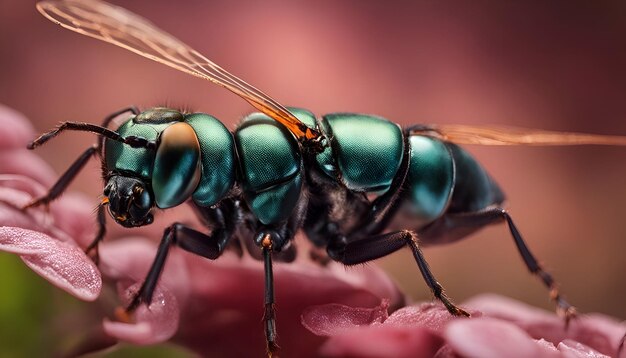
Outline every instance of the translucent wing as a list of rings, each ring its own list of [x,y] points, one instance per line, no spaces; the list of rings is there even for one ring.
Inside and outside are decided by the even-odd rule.
[[[549,131],[511,127],[481,126],[456,125],[434,125],[426,127],[418,127],[411,129],[411,133],[427,135],[437,137],[443,140],[460,144],[495,145],[527,145],[546,146],[569,145],[605,145],[626,146],[626,136],[615,136]]]
[[[224,87],[238,95],[262,112],[273,118],[285,126],[300,139],[313,142],[320,139],[320,133],[309,128],[275,100],[222,68],[173,36],[163,31],[147,20],[123,8],[98,0],[81,1],[77,0],[53,0],[38,2],[37,8],[46,18],[70,30],[116,45],[153,60]]]

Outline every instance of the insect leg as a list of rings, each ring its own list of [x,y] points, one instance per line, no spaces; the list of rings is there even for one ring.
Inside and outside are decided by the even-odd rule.
[[[104,200],[98,207],[97,211],[98,231],[95,238],[93,240],[87,247],[85,250],[85,252],[88,256],[92,258],[93,261],[97,266],[99,262],[99,244],[103,239],[106,233],[106,224],[105,205],[109,204],[107,198],[105,202]]]
[[[139,110],[136,106],[132,105],[127,107],[126,107],[112,113],[108,115],[104,118],[102,123],[102,127],[108,127],[108,126],[112,120],[116,118],[118,116],[126,112],[130,112],[134,115],[136,115],[141,114]]]
[[[103,119],[101,126],[107,128],[113,119],[122,114],[127,112],[131,112],[135,116],[141,113],[136,106],[132,105],[125,108],[123,108],[108,115]],[[105,138],[103,136],[98,142],[98,152],[102,157],[103,155],[102,149],[104,145]]]
[[[303,221],[305,202],[302,202],[296,209],[290,218],[286,222],[273,227],[257,224],[256,232],[254,238],[254,244],[261,248],[264,263],[265,279],[264,314],[263,318],[266,341],[266,347],[267,351],[270,356],[274,355],[278,350],[277,337],[275,301],[274,290],[274,281],[272,263],[272,256],[277,255],[273,258],[286,262],[290,262],[294,260],[296,255],[295,247],[291,244],[297,230],[297,226]]]
[[[83,153],[77,159],[59,179],[53,186],[46,195],[33,201],[25,206],[24,209],[38,206],[44,204],[46,205],[53,200],[60,196],[67,187],[85,165],[92,155],[97,154],[101,155],[102,141],[100,141],[97,146],[95,145],[90,147]],[[112,119],[125,112],[130,111],[135,114],[139,112],[137,108],[132,106],[113,113],[106,117],[103,122],[103,127],[106,127]],[[42,135],[39,139],[29,144],[29,148],[33,148],[44,143],[48,140],[57,135],[62,129],[57,129],[56,133],[44,140],[39,144],[35,144],[40,139],[47,135],[46,134]]]
[[[235,201],[230,199],[226,199],[221,201],[218,208],[203,207],[190,200],[190,203],[198,219],[207,227],[212,227],[212,232],[211,236],[214,237],[220,250],[223,251],[232,246],[231,243],[240,244],[239,242],[232,242],[233,235],[241,220],[241,216],[239,204]],[[242,255],[241,247],[233,247],[240,257]]]
[[[328,254],[335,260],[347,265],[354,265],[363,263],[386,256],[408,245],[411,250],[425,281],[437,299],[441,301],[451,314],[457,316],[469,316],[469,313],[454,305],[446,295],[442,286],[435,278],[431,271],[427,262],[420,248],[418,237],[413,231],[405,230],[377,235],[358,238],[341,240],[334,240],[328,247]]]
[[[443,241],[453,241],[489,224],[506,221],[512,236],[520,254],[525,264],[531,273],[538,276],[549,290],[551,299],[556,302],[557,308],[557,312],[565,317],[567,321],[576,315],[576,309],[568,303],[560,294],[552,275],[547,272],[543,269],[529,249],[515,225],[511,217],[506,210],[500,207],[490,207],[477,212],[469,213],[447,214],[443,217],[420,232],[420,236],[429,242]]]
[[[27,148],[32,149],[39,147],[62,132],[67,130],[89,132],[97,134],[105,138],[121,142],[135,148],[139,148],[156,149],[156,142],[147,140],[146,139],[134,136],[122,137],[118,133],[107,128],[89,123],[77,122],[62,122],[58,127],[51,131],[43,134],[28,145]]]
[[[62,194],[91,157],[96,154],[102,156],[102,146],[104,138],[98,144],[88,148],[68,169],[53,186],[45,196],[36,199],[26,205],[23,209],[34,207],[44,204],[45,206]],[[104,200],[98,207],[97,219],[99,228],[95,238],[85,250],[86,253],[91,256],[96,264],[99,262],[98,246],[99,242],[104,238],[106,231],[106,226],[104,206],[109,202]],[[125,112],[131,112],[136,115],[140,113],[136,106],[130,106],[112,113],[103,119],[102,126],[107,127],[114,118]],[[93,255],[89,254],[93,251]]]
[[[218,258],[226,248],[238,222],[239,213],[234,202],[230,200],[224,200],[218,208],[201,207],[193,202],[191,203],[199,219],[207,226],[212,227],[212,233],[207,235],[179,223],[175,223],[165,229],[163,237],[158,249],[157,254],[141,287],[126,310],[126,312],[132,312],[142,303],[149,305],[166,260],[168,252],[172,245],[177,245],[187,251],[212,260]]]
[[[24,210],[30,208],[48,204],[53,200],[57,198],[65,191],[68,186],[93,155],[97,153],[97,147],[94,145],[85,150],[75,161],[62,175],[52,187],[47,194],[32,201],[23,207]]]
[[[277,352],[279,348],[277,341],[276,317],[275,308],[274,282],[272,262],[272,256],[273,241],[270,234],[264,234],[261,244],[263,254],[264,264],[265,283],[264,292],[264,312],[263,319],[265,331],[266,343],[266,350],[270,356]]]
[[[143,303],[147,305],[151,303],[154,291],[163,269],[170,249],[174,244],[185,250],[200,256],[213,260],[217,258],[222,254],[223,248],[219,243],[224,241],[222,236],[227,232],[219,229],[218,235],[207,235],[197,231],[180,223],[175,223],[165,229],[163,237],[159,245],[156,256],[140,289],[126,309],[126,312],[133,312],[139,305]]]

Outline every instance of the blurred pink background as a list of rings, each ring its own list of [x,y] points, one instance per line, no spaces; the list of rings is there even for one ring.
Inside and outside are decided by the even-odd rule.
[[[623,3],[557,2],[494,3],[485,1],[411,2],[391,4],[369,1],[320,1],[308,2],[268,1],[191,1],[183,3],[147,1],[114,1],[152,20],[230,71],[272,95],[283,104],[305,107],[319,114],[337,111],[374,113],[406,125],[420,123],[501,124],[557,130],[626,135],[626,7]],[[508,208],[534,253],[556,277],[567,298],[583,312],[599,311],[626,319],[626,217],[624,207],[626,200],[626,148],[604,147],[469,147],[508,193]],[[181,106],[213,114],[232,128],[252,107],[225,90],[101,42],[61,29],[39,15],[30,1],[4,0],[0,1],[0,102],[19,110],[32,120],[37,131],[45,131],[64,119],[99,123],[106,114],[133,103],[145,108],[155,105]],[[437,277],[457,303],[480,292],[497,292],[552,310],[547,293],[539,281],[528,274],[504,225],[490,228],[458,244],[426,249],[425,254]],[[408,250],[379,261],[417,301],[431,297]],[[91,135],[67,134],[38,151],[60,174],[94,139]],[[95,160],[72,187],[96,198],[102,191]]]

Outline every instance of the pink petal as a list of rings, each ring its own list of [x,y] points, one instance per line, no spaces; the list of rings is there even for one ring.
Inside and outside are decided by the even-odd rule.
[[[603,354],[614,355],[626,330],[626,324],[617,321],[609,317],[598,314],[581,315],[570,322],[570,326],[566,329],[563,319],[550,312],[505,297],[493,295],[480,295],[466,302],[466,305],[480,309],[487,316],[500,318],[514,323],[533,337],[546,339],[556,345],[568,338],[584,344]]]
[[[176,341],[194,349],[203,356],[257,356],[265,350],[262,321],[263,311],[263,288],[264,284],[263,263],[245,257],[241,259],[228,252],[217,260],[212,261],[185,253],[189,276],[194,278],[190,283],[192,293],[182,313],[180,326]],[[324,268],[306,260],[307,252],[303,242],[296,240],[300,250],[297,261],[289,264],[276,263],[274,268],[277,324],[282,356],[314,356],[323,339],[313,334],[302,325],[300,318],[302,313],[307,307],[334,303],[354,307],[373,307],[380,304],[382,298],[391,298],[390,305],[397,307],[404,299],[390,279],[373,266],[363,266],[346,270],[342,265],[332,264]],[[221,343],[217,345],[207,345],[207,337]],[[247,344],[241,345],[241,337],[246,337]],[[376,287],[377,292],[372,292],[369,287]]]
[[[415,306],[408,306],[400,309],[393,313],[384,323],[387,324],[399,326],[414,327],[418,326],[428,328],[436,332],[441,333],[446,325],[453,320],[459,319],[463,320],[467,317],[453,317],[441,303],[428,302]],[[469,313],[475,318],[480,317],[482,313],[472,309]]]
[[[26,176],[21,175],[17,174],[0,174],[0,188],[8,188],[23,192],[27,194],[32,198],[42,196],[47,192],[47,189],[38,182],[33,179]]]
[[[510,298],[493,294],[483,294],[471,298],[463,304],[481,311],[487,316],[496,317],[511,321],[536,322],[559,322],[563,323],[563,320],[558,318],[554,313],[550,312],[531,306]],[[561,324],[562,328],[565,325]]]
[[[86,219],[86,213],[92,213],[89,206],[81,205],[70,196],[61,199],[50,207],[51,213],[42,208],[33,208],[26,210],[20,209],[35,198],[46,192],[41,185],[32,179],[18,175],[0,175],[0,225],[5,226],[18,227],[42,232],[62,241],[74,243],[74,235],[80,234],[77,239],[86,240],[82,237],[89,233],[89,242],[93,238],[94,226],[94,219]],[[64,212],[76,213],[76,215],[68,215]],[[62,229],[68,229],[67,233]]]
[[[540,340],[535,340],[535,341],[540,347],[549,352],[557,353],[559,351],[552,342],[547,341],[544,339],[538,339]]]
[[[25,176],[31,178],[48,187],[53,185],[57,176],[55,173],[47,163],[33,152],[23,149],[16,149],[14,150],[4,150],[0,151],[0,173],[9,174],[16,174]]]
[[[33,128],[29,121],[20,113],[4,105],[0,104],[0,149],[11,148],[26,148],[27,143],[34,139],[34,133]]]
[[[308,307],[302,314],[301,320],[303,325],[314,334],[321,336],[333,336],[355,328],[384,322],[387,317],[387,312],[389,305],[388,300],[383,300],[380,305],[372,308],[358,308],[337,304],[331,304]]]
[[[81,299],[88,301],[95,300],[99,295],[102,285],[101,277],[95,265],[81,250],[74,245],[56,240],[47,235],[40,232],[11,227],[0,227],[0,250],[19,254],[24,262],[32,269],[40,275],[58,287]]]
[[[165,341],[172,337],[178,329],[179,321],[179,302],[186,302],[190,287],[186,266],[180,253],[174,247],[170,252],[160,281],[155,291],[152,302],[149,308],[142,304],[133,315],[134,323],[125,323],[106,320],[102,323],[106,333],[121,340],[137,344],[152,344]],[[118,291],[124,306],[129,304],[133,296],[139,289],[156,254],[156,244],[145,239],[125,238],[114,242],[102,244],[100,249],[101,261],[101,269],[104,275],[119,282],[124,282],[131,287],[120,286]]]
[[[561,352],[563,357],[568,358],[609,358],[609,356],[600,353],[596,351],[581,343],[570,340],[565,340],[559,344],[557,348]]]
[[[126,237],[112,242],[104,241],[100,246],[100,269],[104,276],[119,281],[132,281],[136,283],[142,283],[156,255],[157,243],[144,238]],[[190,277],[182,250],[174,246],[170,251],[158,285],[164,286],[175,295],[178,302],[184,304],[191,289]]]
[[[96,213],[94,200],[76,193],[68,193],[63,195],[60,199],[51,204],[51,211],[55,225],[61,230],[68,234],[76,243],[85,248],[92,242],[96,235],[97,224],[96,221]]]
[[[113,321],[106,319],[103,322],[104,331],[109,335],[115,338],[128,342],[136,344],[153,344],[165,341],[172,337],[176,332],[178,328],[179,311],[175,296],[170,291],[157,287],[154,293],[153,300],[149,307],[143,305],[139,306],[133,315],[136,321],[135,323],[125,323]],[[140,284],[135,284],[119,293],[126,297],[126,303],[128,304],[135,292],[139,290]]]
[[[336,357],[411,357],[415,358],[424,357],[433,357],[442,346],[443,342],[442,338],[427,329],[386,326],[385,324],[366,328],[357,328],[331,338],[320,348],[320,353],[325,356]]]
[[[334,263],[326,267],[332,275],[340,279],[354,288],[360,288],[368,292],[373,293],[376,297],[389,299],[390,306],[392,310],[396,309],[404,304],[406,300],[403,293],[399,290],[394,281],[390,279],[386,272],[374,265],[364,266],[354,266],[350,267]]]
[[[476,318],[478,319],[458,320],[449,323],[444,332],[444,337],[453,350],[462,356],[475,357],[558,357],[557,353],[534,340],[523,331],[514,325],[510,323],[490,318]]]

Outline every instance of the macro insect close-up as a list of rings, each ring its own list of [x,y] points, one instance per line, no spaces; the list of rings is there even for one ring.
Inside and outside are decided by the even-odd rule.
[[[168,2],[133,4],[132,11],[97,0],[41,1],[36,9],[59,28],[14,3],[3,4],[3,37],[9,29],[20,34],[2,39],[2,49],[14,55],[1,61],[3,78],[0,102],[26,114],[36,127],[8,107],[2,109],[0,249],[16,254],[37,273],[78,298],[98,303],[49,302],[42,314],[30,313],[21,325],[0,327],[0,336],[36,339],[29,355],[52,351],[75,356],[115,346],[118,352],[132,348],[121,343],[150,345],[173,341],[172,353],[217,356],[276,355],[325,356],[500,356],[490,341],[534,356],[592,352],[611,356],[623,353],[624,317],[626,228],[623,218],[626,130],[623,22],[613,9],[574,7],[562,19],[557,8],[504,5],[474,7],[414,4],[392,9],[376,3],[308,4],[189,4],[183,21]],[[64,295],[36,281],[32,289],[17,282],[0,306],[3,323],[18,320],[43,291],[55,298]],[[0,255],[0,277],[28,270]],[[484,291],[505,295],[554,312],[545,312],[499,296],[475,296]],[[11,354],[27,353],[16,338]],[[388,274],[368,263],[379,259]],[[87,36],[72,36],[61,27]]]

